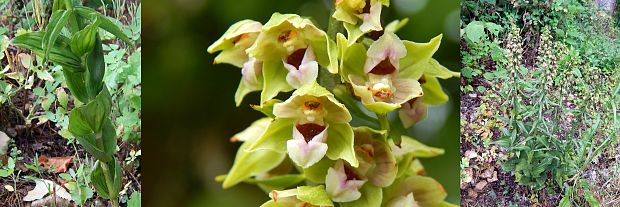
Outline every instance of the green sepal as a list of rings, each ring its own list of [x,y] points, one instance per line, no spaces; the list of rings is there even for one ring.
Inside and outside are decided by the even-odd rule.
[[[394,155],[398,157],[407,154],[412,154],[416,157],[428,158],[438,156],[444,154],[444,150],[439,148],[430,147],[418,141],[413,138],[402,135],[402,142],[400,147],[398,147],[393,143],[389,143],[392,148]]]
[[[415,199],[419,206],[437,206],[442,203],[447,196],[447,194],[441,185],[437,181],[432,178],[423,176],[412,176],[395,181],[393,185],[385,189],[384,190],[383,202],[386,203],[399,196],[405,196],[412,192]]]
[[[273,98],[280,92],[287,92],[293,89],[286,80],[286,76],[288,72],[284,66],[281,60],[277,59],[267,60],[263,62],[263,89],[261,93],[261,104]]]
[[[387,25],[386,25],[384,29],[386,32],[390,32],[395,33],[407,24],[409,20],[408,18],[405,18],[401,20],[395,20],[391,22]]]
[[[327,130],[328,134],[327,143],[328,147],[326,155],[329,159],[335,160],[342,159],[348,162],[352,167],[358,167],[359,163],[355,155],[354,145],[353,130],[349,124],[345,123],[346,124],[331,124]]]
[[[278,165],[284,160],[286,153],[278,152],[270,150],[265,150],[247,151],[248,147],[253,144],[253,142],[247,141],[241,145],[237,152],[234,163],[232,167],[222,185],[224,189],[229,188],[253,176],[263,173],[267,172]]]
[[[310,181],[317,183],[324,183],[329,168],[334,166],[335,162],[335,161],[330,159],[326,157],[325,157],[315,164],[309,167],[304,169],[303,172],[306,178]]]
[[[438,49],[441,42],[442,36],[441,34],[431,39],[428,43],[418,43],[410,41],[403,41],[404,44],[407,50],[407,55],[400,59],[400,63],[401,73],[411,73],[414,72],[409,70],[411,67],[415,71],[417,64],[423,64],[428,63],[434,54]],[[404,77],[417,78],[402,74],[398,76]]]
[[[266,102],[261,105],[251,105],[251,106],[253,109],[263,113],[265,115],[271,118],[275,118],[274,114],[273,113],[273,108],[275,104],[283,102],[280,100],[276,99],[272,99]]]
[[[448,101],[449,99],[448,95],[444,92],[439,82],[436,77],[424,75],[425,81],[427,81],[423,84],[421,86],[424,92],[423,101],[425,104],[434,105],[439,105],[444,103]]]
[[[73,10],[56,10],[51,16],[48,23],[44,34],[42,39],[41,46],[44,50],[43,57],[45,62],[48,58],[51,50],[54,46],[55,42],[63,28],[67,25],[69,19],[73,13]]]
[[[132,46],[133,46],[133,41],[124,33],[123,33],[121,29],[106,16],[89,7],[75,6],[74,10],[77,14],[83,18],[90,19],[95,22],[96,20],[100,21],[99,27],[110,33],[120,39],[124,42]]]
[[[383,193],[382,188],[369,184],[364,184],[360,189],[361,197],[357,200],[351,202],[341,203],[341,207],[381,207],[381,203],[383,195]]]
[[[79,57],[72,53],[69,47],[70,43],[69,39],[63,36],[59,36],[55,41],[54,46],[50,48],[49,56],[49,60],[57,64],[63,66],[64,70],[69,70],[73,72],[79,72],[84,70]],[[28,49],[32,51],[39,56],[44,56],[45,52],[42,46],[44,32],[29,32],[15,37],[12,41],[12,44],[18,47]]]
[[[245,86],[245,82],[242,77],[241,79],[238,87],[235,94],[235,103],[237,107],[240,106],[245,96],[250,93],[256,91],[260,91],[260,89],[253,90]]]
[[[348,46],[350,46],[357,42],[358,39],[364,35],[364,32],[361,31],[358,25],[351,24],[344,22],[344,26],[347,32]]]
[[[322,184],[317,186],[301,186],[297,187],[297,199],[315,206],[334,206],[329,196],[325,190],[325,188]]]
[[[263,135],[248,147],[247,151],[266,150],[270,150],[275,151],[281,153],[286,153],[286,141],[292,138],[294,122],[295,120],[291,119],[275,118],[269,125]]]

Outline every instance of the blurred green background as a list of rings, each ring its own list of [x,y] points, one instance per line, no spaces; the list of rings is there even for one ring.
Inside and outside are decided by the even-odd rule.
[[[240,69],[227,65],[212,65],[214,55],[206,53],[206,48],[221,35],[232,24],[243,19],[252,19],[265,23],[274,12],[299,14],[313,17],[321,28],[326,28],[333,0],[150,0],[143,8],[143,129],[143,177],[143,202],[145,206],[258,206],[270,198],[257,187],[244,183],[227,190],[221,190],[221,184],[214,181],[215,176],[226,173],[232,164],[239,143],[229,143],[229,138],[235,133],[242,130],[262,114],[249,108],[248,103],[258,103],[258,93],[250,94],[240,108],[235,107],[233,97],[240,78]],[[428,0],[392,0],[392,6],[383,10],[383,15],[386,22],[407,17],[411,20],[398,34],[403,39],[424,42],[441,33],[445,34],[441,47],[434,57],[451,70],[460,71],[459,34],[459,0],[432,1]],[[460,163],[459,144],[460,125],[459,120],[459,80],[455,78],[441,82],[451,99],[446,105],[430,108],[429,118],[411,130],[411,135],[429,145],[446,149],[446,154],[436,158],[423,160],[428,174],[443,184],[449,195],[448,200],[453,203],[460,203],[459,178]]]

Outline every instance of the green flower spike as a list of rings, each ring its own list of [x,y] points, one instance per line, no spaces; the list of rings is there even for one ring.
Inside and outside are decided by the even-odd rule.
[[[234,24],[226,31],[222,37],[221,37],[209,47],[207,51],[210,53],[221,51],[221,53],[215,58],[214,63],[228,63],[240,68],[248,61],[248,56],[246,53],[246,49],[253,45],[261,30],[262,23],[251,20],[243,20]]]
[[[364,34],[373,31],[382,31],[383,29],[381,25],[381,14],[382,6],[389,6],[390,2],[389,0],[335,0],[336,10],[332,17],[339,21],[343,22],[348,34],[348,38],[351,42],[355,42],[360,37]]]
[[[261,97],[261,103],[271,99],[276,96],[279,92],[285,92],[313,82],[316,78],[318,73],[318,65],[325,67],[330,72],[334,74],[338,72],[336,52],[336,46],[334,42],[328,38],[326,33],[315,26],[310,20],[294,14],[286,14],[274,13],[271,18],[264,26],[254,45],[250,47],[247,51],[251,57],[263,62],[263,72],[264,82]]]
[[[255,142],[249,149],[249,151],[267,149],[282,153],[287,152],[292,161],[303,168],[307,168],[313,165],[319,161],[325,156],[332,160],[344,159],[353,166],[357,167],[359,163],[356,158],[353,146],[354,142],[353,137],[353,131],[348,122],[351,120],[351,116],[343,104],[339,103],[329,91],[314,82],[314,83],[304,85],[293,93],[292,97],[284,102],[275,104],[273,109],[273,113],[276,118],[269,125],[264,135]]]
[[[326,190],[334,202],[349,202],[357,200],[362,196],[361,192],[359,191],[361,187],[365,184],[367,180],[363,179],[359,173],[352,167],[340,160],[336,162],[335,167],[329,167],[326,178]]]
[[[416,78],[407,77],[407,73],[400,73],[399,69],[403,67],[402,60],[409,56],[405,44],[393,33],[387,32],[376,41],[371,44],[363,57],[364,46],[358,43],[347,49],[344,59],[344,73],[352,84],[354,93],[361,98],[362,103],[370,110],[380,114],[384,114],[397,108],[403,103],[414,98],[419,97],[423,95],[423,91]],[[355,62],[362,60],[366,63],[363,66]]]

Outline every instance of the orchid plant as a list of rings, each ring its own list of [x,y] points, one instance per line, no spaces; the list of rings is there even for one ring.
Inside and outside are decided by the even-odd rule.
[[[99,29],[103,29],[132,46],[133,41],[123,33],[119,27],[104,15],[91,8],[82,6],[71,0],[53,0],[52,14],[46,27],[41,31],[31,31],[20,34],[12,40],[12,44],[18,47],[30,50],[37,55],[42,57],[46,66],[50,62],[57,66],[61,66],[67,85],[75,99],[74,103],[75,107],[71,110],[69,120],[69,130],[86,152],[97,160],[92,170],[90,179],[99,196],[110,200],[113,207],[119,207],[118,193],[122,190],[122,170],[115,156],[117,148],[117,135],[110,116],[112,104],[111,96],[103,80],[106,69],[101,37]]]
[[[215,178],[223,183],[223,188],[229,188],[242,182],[255,184],[267,192],[271,199],[261,206],[366,206],[411,207],[455,206],[443,200],[448,196],[439,183],[427,175],[419,159],[443,155],[443,149],[427,146],[406,135],[406,130],[425,118],[428,105],[444,104],[448,99],[438,80],[458,77],[459,73],[448,70],[432,57],[439,47],[442,35],[437,36],[425,44],[400,39],[396,34],[409,20],[397,20],[385,26],[381,24],[381,8],[391,5],[389,0],[336,0],[329,30],[325,32],[317,27],[310,19],[294,14],[274,13],[266,24],[250,20],[243,20],[232,25],[225,34],[208,48],[209,53],[220,52],[213,63],[225,63],[241,68],[242,77],[234,101],[238,107],[249,92],[261,91],[260,103],[251,106],[265,115],[243,131],[233,136],[232,141],[243,143],[237,153],[234,164],[228,174]],[[291,94],[285,101],[274,98],[279,94]]]

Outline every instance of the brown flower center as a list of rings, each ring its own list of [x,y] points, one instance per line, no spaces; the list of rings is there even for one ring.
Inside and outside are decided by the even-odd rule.
[[[312,123],[309,123],[305,124],[300,124],[296,125],[297,130],[302,134],[306,142],[310,142],[311,139],[325,130],[325,128],[327,127]]]
[[[392,74],[396,69],[391,63],[388,58],[386,58],[374,67],[370,72],[371,73],[377,75],[385,75]]]
[[[370,0],[366,0],[365,3],[365,5],[363,9],[362,8],[362,13],[370,13],[371,4],[370,6]]]
[[[232,43],[235,44],[236,44],[242,40],[245,39],[249,38],[251,36],[247,33],[246,33],[239,35],[234,38],[233,37]]]
[[[368,86],[368,90],[370,90],[374,97],[375,97],[381,101],[383,101],[387,100],[393,96],[393,93],[389,85],[388,85],[381,83],[377,83],[372,86]]]
[[[287,57],[287,63],[294,66],[295,68],[299,70],[299,67],[301,64],[306,51],[306,48],[302,48],[295,51]]]
[[[344,170],[346,177],[347,175],[347,180],[362,180],[362,178],[356,173],[354,169],[353,169],[347,164],[345,164],[344,166]]]
[[[295,36],[296,36],[296,31],[291,30],[287,30],[283,32],[278,36],[278,41],[281,42],[285,42],[289,40]]]
[[[321,103],[316,101],[306,101],[304,104],[304,110],[315,110],[320,108],[321,107]]]

